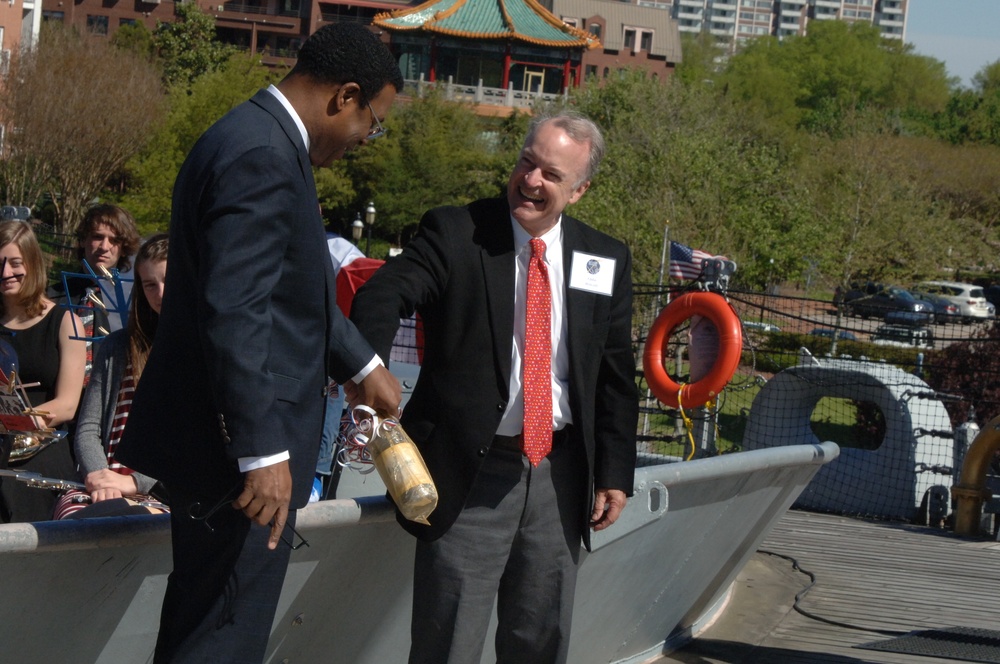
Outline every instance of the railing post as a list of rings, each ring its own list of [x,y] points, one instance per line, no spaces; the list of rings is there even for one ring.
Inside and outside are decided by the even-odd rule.
[[[509,81],[505,96],[505,100],[504,104],[507,106],[514,106],[513,89],[513,83]]]
[[[478,104],[482,103],[483,99],[483,80],[480,78],[477,85],[475,95],[475,102]]]
[[[454,99],[453,80],[453,76],[449,75],[447,80],[446,99],[450,101]]]

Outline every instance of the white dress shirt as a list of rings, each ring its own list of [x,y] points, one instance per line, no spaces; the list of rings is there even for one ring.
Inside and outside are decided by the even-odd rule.
[[[558,430],[572,423],[568,393],[569,365],[567,342],[567,318],[565,308],[565,274],[563,258],[563,235],[560,217],[556,225],[541,237],[546,246],[544,262],[547,268],[551,300],[551,352],[553,415],[553,431]],[[522,433],[524,410],[522,379],[522,368],[525,337],[528,264],[531,257],[530,235],[511,217],[515,249],[514,326],[509,390],[510,398],[496,434],[504,436],[512,436]]]

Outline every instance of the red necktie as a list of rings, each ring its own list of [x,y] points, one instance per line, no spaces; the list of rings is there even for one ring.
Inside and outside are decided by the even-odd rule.
[[[523,377],[524,411],[523,436],[523,451],[534,467],[551,451],[552,437],[551,341],[550,331],[551,301],[547,270],[544,260],[545,244],[541,239],[535,238],[531,240],[532,255],[529,261],[527,284],[527,299]]]

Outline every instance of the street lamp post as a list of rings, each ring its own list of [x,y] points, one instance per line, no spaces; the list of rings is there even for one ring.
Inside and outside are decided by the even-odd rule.
[[[365,210],[365,223],[367,230],[366,250],[365,254],[370,257],[370,248],[372,229],[375,222],[376,212],[373,202],[370,201]]]
[[[360,242],[364,228],[364,223],[362,222],[360,212],[356,214],[356,218],[351,225],[351,231],[352,237],[356,245]]]

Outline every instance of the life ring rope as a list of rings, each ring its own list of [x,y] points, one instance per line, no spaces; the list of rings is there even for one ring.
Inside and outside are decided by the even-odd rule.
[[[684,294],[675,299],[660,312],[650,329],[643,352],[643,368],[647,384],[658,400],[669,407],[679,408],[682,403],[700,405],[705,404],[715,398],[732,378],[739,364],[742,348],[742,328],[739,317],[726,299],[718,293],[698,291]],[[670,338],[675,328],[696,315],[706,317],[717,329],[719,341],[719,352],[711,369],[706,376],[692,383],[680,384],[672,379],[665,368],[664,361]]]

